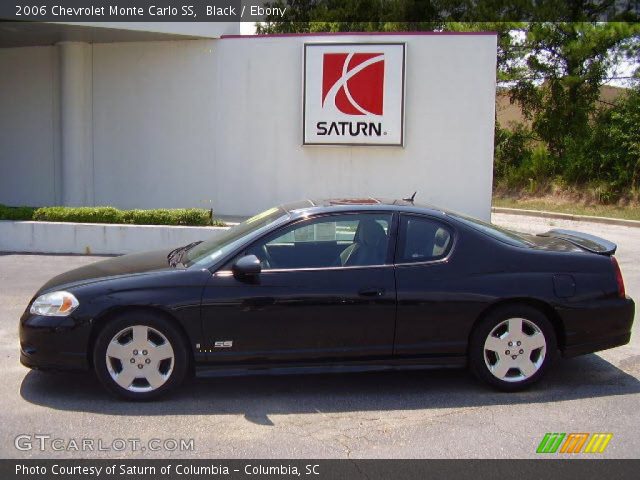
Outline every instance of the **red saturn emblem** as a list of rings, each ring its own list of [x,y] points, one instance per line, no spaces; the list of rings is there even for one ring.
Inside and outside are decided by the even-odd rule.
[[[337,110],[348,115],[383,115],[384,69],[384,53],[324,53],[323,60],[322,104],[323,108],[334,105]]]

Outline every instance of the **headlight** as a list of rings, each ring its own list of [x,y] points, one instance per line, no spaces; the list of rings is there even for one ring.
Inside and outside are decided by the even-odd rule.
[[[79,303],[74,295],[65,291],[56,291],[39,296],[32,304],[30,309],[30,313],[35,315],[50,316],[67,316],[73,312],[78,307]]]

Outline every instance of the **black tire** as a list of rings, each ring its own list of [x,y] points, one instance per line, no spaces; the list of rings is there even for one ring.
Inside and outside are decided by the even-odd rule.
[[[129,312],[125,312],[108,321],[98,334],[93,351],[93,364],[98,379],[109,392],[123,399],[138,401],[151,400],[163,395],[180,385],[187,375],[189,368],[189,359],[188,348],[182,334],[171,321],[160,315],[149,312],[133,310]],[[157,337],[163,342],[156,342],[163,347],[168,340],[174,356],[172,360],[162,360],[162,366],[157,369],[163,373],[163,383],[155,389],[147,380],[142,378],[134,380],[130,387],[139,390],[134,391],[124,388],[117,383],[110,372],[118,362],[110,358],[108,367],[107,362],[107,349],[115,336],[133,326],[147,327],[147,338]],[[142,356],[142,350],[134,356],[132,352],[130,362],[135,366],[142,365],[139,371],[144,372],[147,367],[151,368],[156,363]],[[148,352],[150,358],[154,342]],[[147,385],[135,386],[136,381],[140,384],[147,383]],[[151,390],[139,391],[146,388]],[[126,343],[123,348],[127,347]]]
[[[514,304],[496,308],[481,320],[474,329],[471,335],[469,347],[469,365],[471,370],[479,379],[500,390],[509,392],[521,390],[540,380],[557,357],[557,340],[554,328],[548,318],[539,310],[527,305]],[[509,324],[508,319],[524,319],[522,330],[535,333],[542,333],[546,346],[542,349],[523,350],[524,354],[520,354],[520,347],[513,341],[513,347],[504,346],[505,350],[500,352],[500,356],[496,355],[492,349],[487,349],[485,358],[485,344],[490,334],[500,342],[508,342],[510,332],[496,337],[505,326]],[[515,365],[507,370],[507,374],[500,378],[492,373],[491,367],[500,375],[500,369],[496,367],[501,360],[505,362],[505,367]],[[523,332],[522,343],[533,337]],[[528,359],[537,370],[531,370]],[[530,343],[537,344],[541,340],[537,336],[536,341]],[[513,355],[506,355],[506,352],[515,353],[515,359]],[[521,370],[518,363],[526,367]],[[538,328],[537,332],[533,329],[532,325]],[[512,352],[510,348],[518,349]],[[532,371],[536,373],[526,373]]]

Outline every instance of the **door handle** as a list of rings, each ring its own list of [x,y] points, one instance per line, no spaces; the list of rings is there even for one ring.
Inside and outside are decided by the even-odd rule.
[[[383,296],[385,292],[385,288],[367,288],[357,291],[360,296],[372,297],[376,297]]]

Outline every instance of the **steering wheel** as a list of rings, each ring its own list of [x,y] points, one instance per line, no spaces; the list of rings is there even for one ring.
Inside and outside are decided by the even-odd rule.
[[[266,244],[263,244],[261,248],[262,252],[264,256],[263,264],[263,268],[271,268],[273,264],[273,260],[271,255],[268,250]]]

